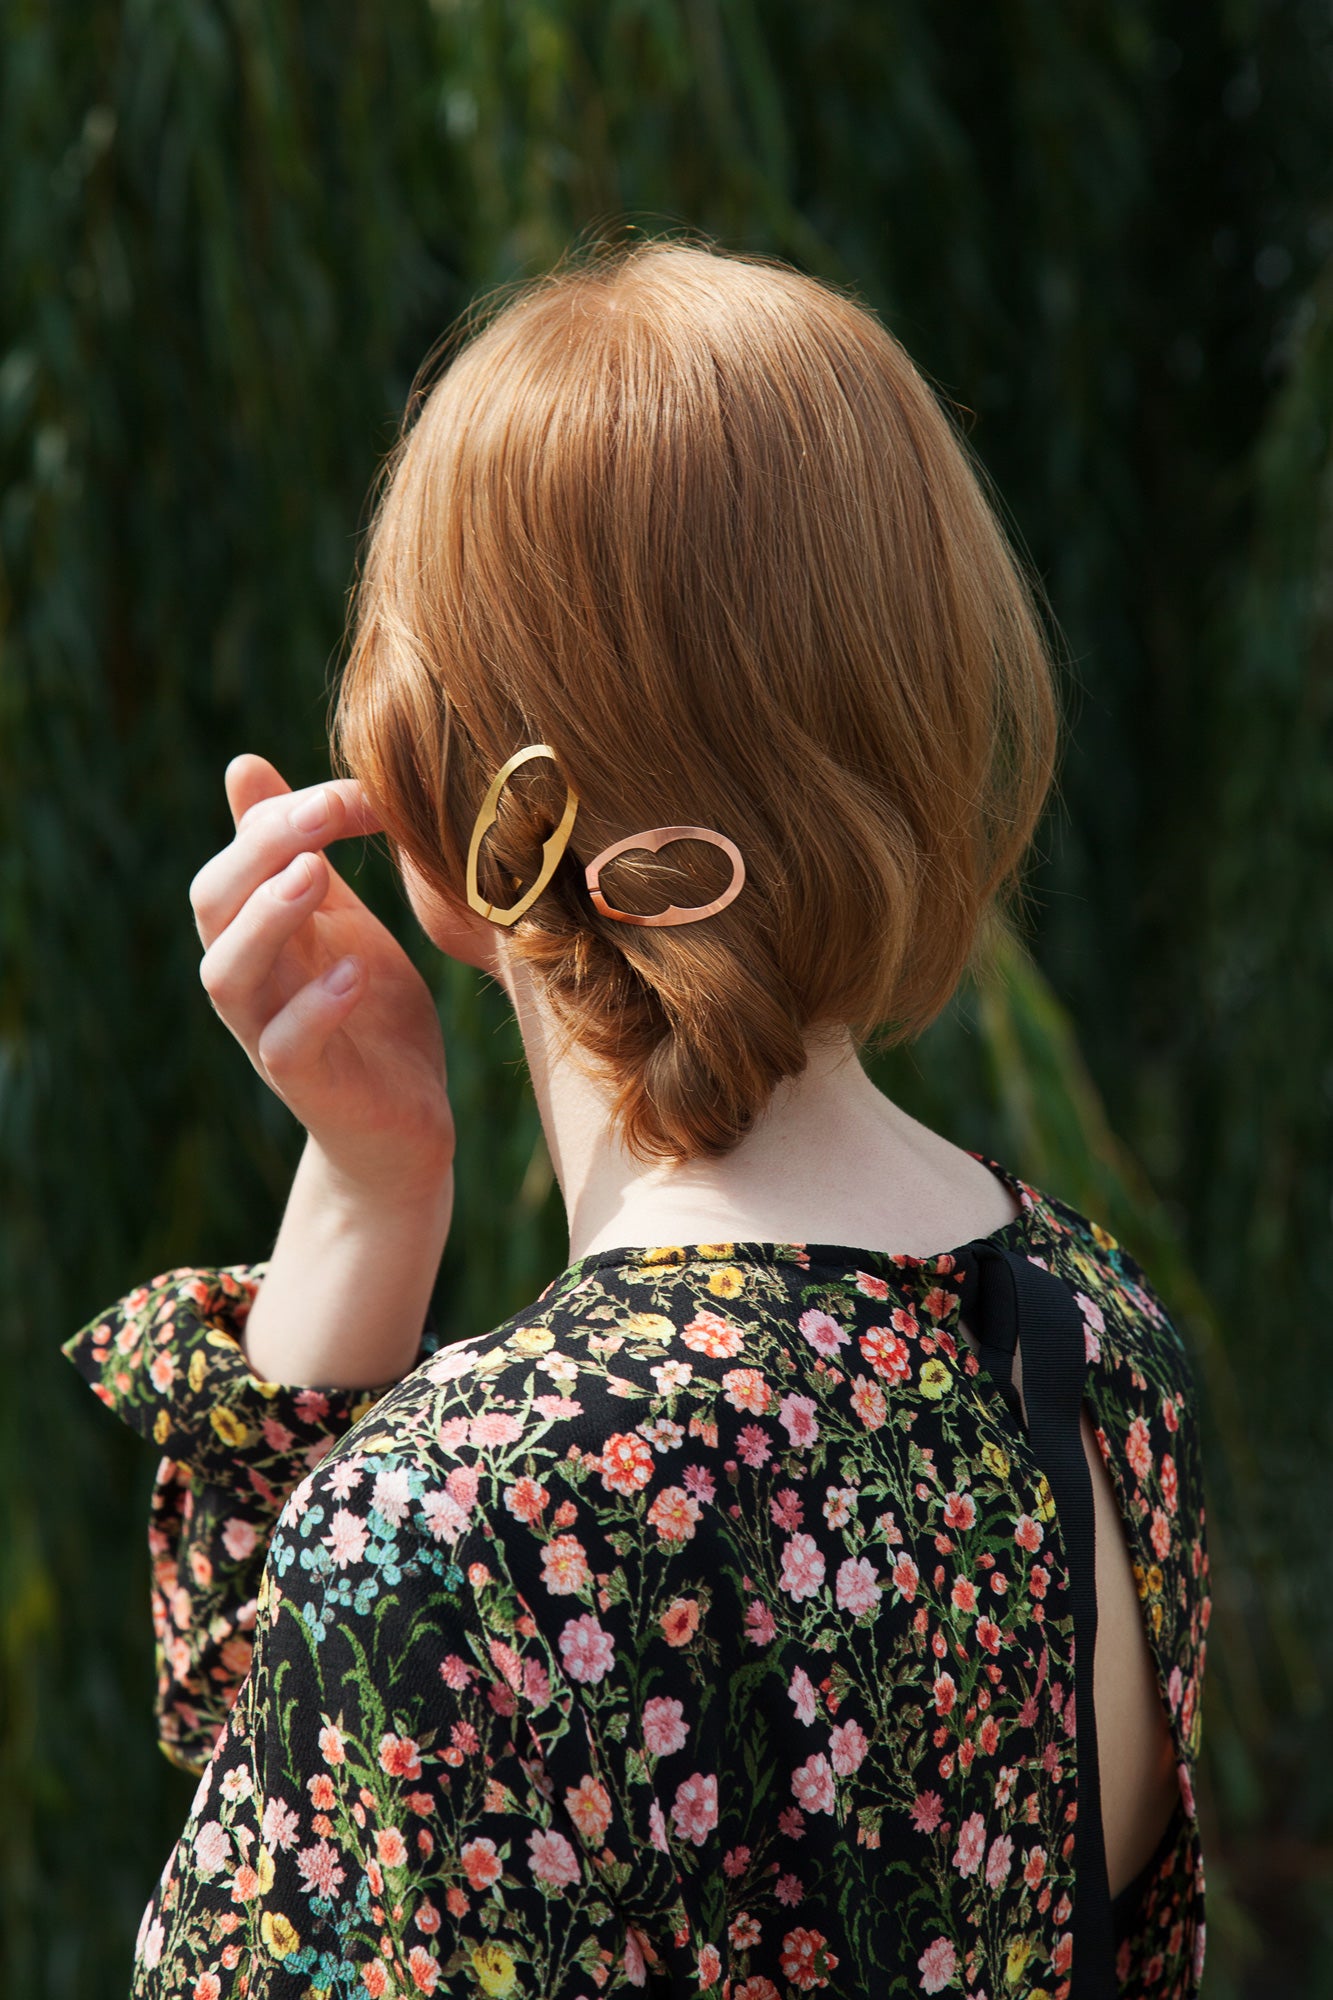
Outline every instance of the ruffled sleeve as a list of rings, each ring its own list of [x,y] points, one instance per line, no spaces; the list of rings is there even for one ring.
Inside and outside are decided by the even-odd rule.
[[[105,1309],[62,1344],[61,1350],[112,1412],[163,1451],[150,1505],[151,1604],[155,1636],[157,1730],[160,1747],[171,1762],[196,1774],[203,1772],[250,1664],[258,1591],[272,1532],[289,1492],[395,1383],[366,1388],[305,1387],[263,1381],[251,1371],[239,1339],[267,1263],[210,1268],[180,1267],[154,1277]],[[428,1313],[417,1362],[439,1347],[439,1333]]]

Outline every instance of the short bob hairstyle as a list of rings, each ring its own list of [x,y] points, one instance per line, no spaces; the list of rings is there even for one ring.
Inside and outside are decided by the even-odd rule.
[[[545,742],[559,761],[530,760],[506,787],[480,859],[480,893],[502,906],[535,877],[571,785],[581,800],[570,844],[549,885],[508,934],[579,1050],[609,1081],[622,1140],[643,1160],[725,1154],[750,1128],[779,1081],[802,1072],[810,1031],[832,1026],[903,1041],[921,1032],[1010,927],[1018,870],[1051,785],[1060,722],[1037,589],[1014,556],[963,439],[899,343],[865,307],[780,262],[661,240],[574,259],[510,297],[414,400],[386,468],[358,582],[352,643],[331,726],[335,766],[362,783],[389,839],[447,905],[463,905],[468,839],[490,781],[519,747]],[[583,881],[588,861],[635,830],[680,823],[714,829],[739,845],[747,872],[739,897],[707,920],[671,927],[634,926],[599,915]],[[714,846],[685,842],[627,853],[603,872],[607,900],[640,914],[709,901],[731,880],[731,864]]]

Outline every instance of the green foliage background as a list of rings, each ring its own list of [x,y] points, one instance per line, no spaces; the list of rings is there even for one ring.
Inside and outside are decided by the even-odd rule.
[[[1333,1057],[1326,1020],[1333,977],[1333,170],[1328,9],[1310,2],[819,0],[405,0],[387,9],[233,0],[0,0],[0,1172],[0,1523],[0,1984],[7,1995],[96,2000],[125,1991],[135,1925],[193,1791],[153,1748],[145,1524],[153,1456],[98,1409],[56,1350],[72,1329],[151,1272],[268,1253],[302,1136],[209,1009],[187,884],[231,832],[221,773],[237,750],[260,749],[298,786],[326,772],[324,718],[367,490],[422,355],[478,291],[545,265],[587,227],[692,225],[858,288],[958,404],[1050,595],[1069,649],[1070,748],[1033,877],[1031,952],[883,1068],[907,1108],[1100,1218],[1144,1259],[1195,1344],[1209,1411],[1216,1604],[1206,1713],[1211,1997],[1328,1993],[1333,1950],[1330,1559]],[[493,992],[431,952],[377,851],[356,878],[439,986],[462,1136],[458,1215],[436,1308],[461,1333],[498,1321],[561,1265],[565,1244],[513,1038]]]

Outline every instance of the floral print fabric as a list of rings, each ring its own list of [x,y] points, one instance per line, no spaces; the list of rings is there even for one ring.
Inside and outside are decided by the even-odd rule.
[[[556,2000],[635,1992],[717,2000],[792,2000],[807,1993],[1066,1997],[1071,1993],[1075,1755],[1070,1587],[1059,1518],[1024,1429],[958,1334],[960,1262],[817,1245],[730,1244],[601,1253],[573,1263],[530,1308],[492,1333],[432,1352],[385,1392],[298,1391],[252,1378],[236,1339],[263,1266],[167,1274],[97,1317],[63,1349],[115,1410],[169,1452],[154,1500],[162,1747],[202,1773],[189,1818],[142,1916],[131,1991],[157,2000],[490,1994]],[[1019,1198],[1021,1214],[989,1240],[1031,1257],[1067,1282],[1084,1319],[1089,1405],[1118,1500],[1179,1765],[1181,1806],[1154,1861],[1117,1908],[1121,1991],[1160,2000],[1196,1994],[1203,1956],[1203,1877],[1193,1791],[1209,1597],[1194,1392],[1181,1341],[1139,1266],[1100,1226],[985,1160]]]

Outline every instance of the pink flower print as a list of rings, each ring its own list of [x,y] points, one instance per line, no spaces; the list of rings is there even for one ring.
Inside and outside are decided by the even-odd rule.
[[[721,1316],[709,1310],[702,1310],[682,1330],[681,1338],[687,1347],[716,1359],[729,1359],[739,1353],[744,1345],[742,1333]]]
[[[919,1583],[919,1574],[917,1566],[911,1557],[905,1554],[899,1557],[892,1572],[893,1585],[904,1600],[909,1602],[914,1599]]]
[[[445,1482],[448,1492],[461,1508],[469,1512],[475,1504],[479,1489],[480,1475],[475,1465],[458,1465],[451,1469]]]
[[[792,1790],[799,1802],[807,1811],[833,1814],[835,1807],[835,1792],[832,1771],[827,1757],[821,1752],[811,1756],[792,1773]]]
[[[335,1725],[327,1724],[319,1731],[319,1746],[321,1754],[330,1766],[342,1764],[345,1760],[345,1753],[341,1731]]]
[[[700,1948],[697,1961],[697,1977],[700,1988],[706,1988],[716,1983],[721,1973],[721,1957],[715,1945],[708,1943]]]
[[[1160,1466],[1160,1481],[1163,1498],[1168,1512],[1174,1516],[1178,1505],[1178,1476],[1175,1462],[1171,1454],[1163,1454]]]
[[[1041,1524],[1027,1513],[1022,1513],[1015,1522],[1014,1539],[1017,1545],[1029,1553],[1035,1553],[1044,1538],[1044,1530]]]
[[[494,1842],[488,1838],[477,1838],[466,1844],[461,1850],[459,1859],[473,1891],[481,1892],[501,1877],[503,1867]]]
[[[515,1517],[531,1526],[539,1521],[550,1499],[549,1490],[529,1475],[523,1475],[504,1489],[503,1500],[506,1507]]]
[[[838,1956],[828,1950],[826,1937],[815,1929],[795,1928],[784,1937],[780,1964],[785,1975],[795,1987],[804,1992],[830,1985],[829,1975],[838,1965]]]
[[[585,1614],[567,1622],[560,1635],[559,1644],[563,1665],[572,1679],[589,1684],[596,1684],[609,1672],[614,1660],[614,1643],[611,1635],[602,1628],[597,1618],[591,1614]]]
[[[649,1806],[649,1836],[651,1844],[658,1852],[669,1853],[669,1844],[666,1829],[665,1816],[659,1801],[654,1797]]]
[[[1000,1626],[987,1616],[983,1615],[977,1621],[975,1630],[978,1643],[986,1650],[993,1654],[998,1652],[1002,1636]]]
[[[257,1542],[257,1533],[252,1523],[239,1517],[232,1517],[226,1522],[222,1531],[222,1540],[228,1556],[234,1561],[243,1563],[253,1552]]]
[[[805,1815],[799,1806],[789,1806],[778,1814],[778,1831],[785,1839],[798,1840],[805,1836]]]
[[[340,1568],[360,1561],[368,1543],[369,1537],[364,1521],[348,1509],[340,1508],[333,1513],[328,1533],[321,1539],[330,1548],[334,1563]]]
[[[868,1378],[858,1375],[854,1381],[851,1401],[854,1409],[866,1429],[871,1430],[881,1427],[887,1419],[887,1403],[883,1390]]]
[[[800,1878],[793,1873],[787,1872],[778,1877],[774,1892],[777,1900],[787,1907],[796,1907],[804,1898],[804,1888]]]
[[[1008,1834],[1002,1834],[992,1841],[986,1862],[985,1875],[987,1886],[993,1890],[999,1890],[1003,1885],[1009,1873],[1014,1843]]]
[[[632,1433],[611,1435],[606,1441],[601,1456],[601,1473],[604,1486],[611,1491],[631,1496],[648,1483],[652,1476],[652,1451],[643,1439]]]
[[[945,1672],[937,1675],[933,1688],[933,1693],[936,1713],[943,1718],[952,1712],[956,1698],[956,1684],[951,1674]]]
[[[968,1877],[976,1873],[981,1865],[986,1846],[984,1822],[980,1814],[975,1812],[962,1824],[953,1862],[961,1876]]]
[[[426,1995],[432,1994],[438,1982],[440,1971],[439,1962],[422,1946],[418,1945],[413,1947],[408,1956],[408,1970],[418,1991]]]
[[[467,1525],[468,1515],[448,1491],[438,1490],[423,1494],[421,1504],[427,1527],[433,1539],[454,1545]]]
[[[261,1826],[263,1840],[270,1850],[277,1848],[288,1850],[294,1845],[299,1831],[299,1817],[297,1812],[277,1797],[270,1797],[265,1806]]]
[[[1138,1482],[1142,1484],[1148,1477],[1152,1468],[1152,1456],[1150,1434],[1143,1417],[1136,1417],[1130,1425],[1126,1440],[1126,1456]]]
[[[1165,1512],[1160,1508],[1155,1508],[1152,1513],[1150,1537],[1154,1551],[1160,1561],[1165,1562],[1170,1552],[1172,1539],[1170,1523]]]
[[[826,1357],[836,1357],[841,1347],[847,1343],[850,1337],[828,1313],[811,1309],[802,1314],[798,1323],[800,1331],[816,1352]]]
[[[747,1425],[740,1432],[737,1439],[737,1448],[739,1455],[751,1469],[760,1469],[771,1455],[772,1445],[768,1436],[758,1425]]]
[[[771,1399],[770,1388],[761,1370],[752,1366],[728,1370],[722,1377],[722,1386],[728,1402],[738,1411],[757,1416],[765,1415]]]
[[[820,1435],[814,1399],[792,1393],[784,1397],[779,1405],[779,1418],[795,1448],[808,1448],[814,1445]]]
[[[856,1289],[863,1295],[881,1302],[889,1296],[889,1283],[882,1277],[864,1273],[856,1273]]]
[[[718,1816],[716,1776],[696,1773],[678,1785],[672,1810],[672,1820],[678,1835],[696,1845],[702,1845],[717,1824]]]
[[[917,1831],[928,1835],[934,1832],[942,1817],[943,1807],[940,1795],[932,1791],[918,1794],[911,1809],[912,1824]]]
[[[1038,1845],[1028,1851],[1024,1865],[1023,1878],[1027,1887],[1034,1892],[1040,1887],[1047,1859],[1046,1849]]]
[[[577,1536],[566,1534],[556,1536],[544,1547],[542,1552],[543,1580],[550,1594],[577,1594],[589,1583],[591,1575],[584,1548]]]
[[[803,1504],[797,1492],[789,1487],[774,1495],[770,1502],[770,1515],[775,1524],[789,1534],[801,1526],[804,1516]]]
[[[858,1497],[856,1489],[827,1487],[823,1511],[825,1520],[829,1526],[836,1529],[844,1525],[850,1519]]]
[[[220,1821],[212,1820],[204,1824],[194,1837],[193,1848],[196,1864],[200,1873],[207,1877],[217,1873],[226,1863],[231,1853],[231,1842]]]
[[[408,1858],[407,1849],[400,1830],[394,1826],[377,1830],[375,1835],[378,1860],[383,1867],[394,1869],[405,1866]]]
[[[817,1710],[816,1696],[814,1686],[805,1670],[798,1666],[794,1669],[788,1690],[789,1698],[793,1701],[798,1719],[809,1726],[815,1719]]]
[[[466,1440],[469,1428],[469,1419],[461,1414],[443,1420],[437,1427],[435,1435],[438,1442],[445,1450],[453,1451]]]
[[[514,1415],[501,1411],[490,1411],[472,1418],[469,1430],[469,1441],[476,1447],[500,1447],[517,1441],[522,1434],[522,1425]]]
[[[664,1489],[657,1495],[649,1508],[647,1518],[663,1542],[679,1543],[693,1538],[701,1512],[698,1502],[682,1486],[672,1486]]]
[[[834,1728],[830,1736],[830,1754],[834,1771],[841,1776],[850,1775],[858,1769],[868,1750],[868,1741],[862,1728],[855,1719],[849,1719],[844,1723]]]
[[[389,1775],[413,1781],[421,1777],[420,1749],[415,1739],[401,1737],[391,1732],[387,1732],[381,1736],[378,1748],[378,1759],[381,1769]]]
[[[330,1899],[336,1899],[346,1873],[339,1864],[338,1852],[327,1840],[321,1839],[315,1845],[297,1852],[297,1866],[308,1892]]]
[[[408,1514],[412,1499],[407,1468],[382,1469],[377,1475],[373,1491],[372,1504],[392,1526],[399,1527]]]
[[[944,1504],[944,1519],[947,1526],[957,1531],[966,1531],[972,1529],[976,1519],[976,1508],[972,1496],[954,1491],[948,1494]]]
[[[446,1685],[455,1690],[466,1689],[476,1672],[475,1667],[464,1661],[457,1654],[449,1654],[441,1663],[439,1672]]]
[[[976,1609],[976,1587],[970,1579],[959,1577],[955,1582],[951,1591],[951,1601],[955,1608],[968,1615]]]
[[[577,1830],[590,1843],[601,1842],[613,1816],[610,1795],[604,1786],[591,1775],[584,1775],[577,1787],[567,1787],[564,1795],[566,1809]]]
[[[825,1572],[825,1559],[810,1535],[801,1532],[788,1540],[784,1547],[779,1581],[782,1587],[794,1600],[799,1602],[816,1594],[822,1584]]]
[[[528,1835],[529,1865],[537,1879],[557,1888],[574,1886],[579,1880],[579,1866],[575,1850],[563,1834],[554,1830],[542,1832],[534,1831]]]
[[[877,1375],[891,1383],[900,1383],[908,1379],[910,1372],[910,1352],[905,1342],[899,1335],[884,1327],[873,1327],[859,1337],[859,1344],[862,1355]]]
[[[928,1994],[937,1994],[954,1983],[957,1963],[955,1947],[948,1939],[941,1937],[929,1945],[918,1961],[922,1990]]]
[[[682,1703],[677,1698],[657,1696],[649,1699],[644,1705],[642,1721],[645,1744],[653,1756],[662,1756],[674,1753],[683,1747],[688,1739],[689,1727],[685,1721]]]
[[[168,1353],[159,1353],[154,1357],[149,1371],[154,1387],[161,1393],[165,1393],[175,1376],[175,1363]]]
[[[751,1849],[747,1846],[741,1845],[727,1851],[723,1857],[722,1866],[724,1875],[733,1879],[743,1874],[748,1867],[751,1859]]]
[[[714,1500],[716,1489],[715,1482],[710,1472],[703,1465],[693,1464],[685,1467],[682,1473],[682,1481],[688,1491],[702,1504],[709,1504]]]
[[[772,1610],[758,1598],[751,1600],[746,1612],[744,1621],[747,1639],[754,1645],[765,1646],[772,1642],[776,1634],[776,1623]]]
[[[877,1608],[879,1600],[878,1574],[873,1564],[865,1557],[845,1559],[840,1565],[836,1577],[835,1593],[838,1607],[855,1617],[860,1617]]]

